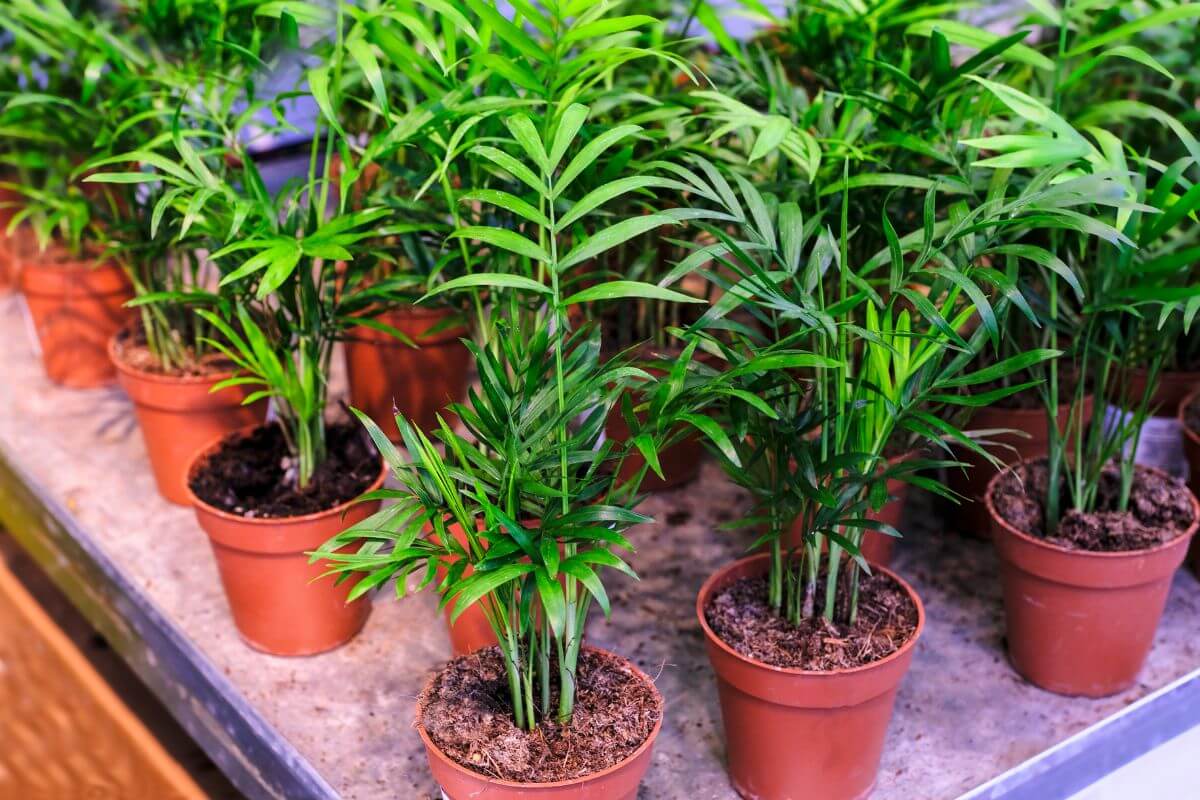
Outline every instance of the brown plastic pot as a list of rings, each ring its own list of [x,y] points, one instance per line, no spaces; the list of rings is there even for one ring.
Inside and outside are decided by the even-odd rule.
[[[379,510],[380,502],[346,503],[321,512],[291,518],[249,518],[220,510],[199,500],[189,488],[188,493],[199,523],[209,537],[237,631],[251,648],[279,656],[309,656],[336,648],[353,638],[363,626],[371,608],[368,596],[349,603],[345,601],[355,581],[336,582],[331,578],[319,578],[330,564],[325,561],[310,565],[307,553],[317,549],[328,539]],[[189,469],[189,477],[232,436],[248,433],[251,427],[222,438],[199,453]],[[373,491],[381,487],[388,471],[381,458],[381,474],[367,491]]]
[[[907,481],[891,478],[887,482],[887,492],[892,499],[887,502],[876,512],[868,512],[868,518],[883,522],[899,530],[911,485]],[[897,538],[877,531],[866,530],[859,549],[868,562],[885,567],[890,566],[895,550]],[[794,520],[785,540],[785,545],[790,548],[797,548],[802,546],[806,526],[800,517]],[[894,464],[917,456],[917,452],[913,451],[890,459],[889,463]]]
[[[480,649],[497,644],[497,638],[488,620],[482,605],[477,602],[464,611],[457,620],[451,621],[454,606],[452,602],[443,611],[452,647],[452,651],[455,656],[465,655]],[[459,545],[465,548],[468,543],[460,525],[453,523],[447,529],[455,538]],[[445,570],[439,568],[439,579],[445,578]],[[472,574],[469,566],[463,576]],[[481,520],[476,527],[482,527]]]
[[[72,258],[60,249],[25,263],[21,271],[20,283],[38,338],[47,375],[55,383],[72,388],[93,388],[108,384],[115,378],[116,370],[107,354],[108,341],[130,320],[131,312],[123,306],[133,296],[130,284],[123,270],[113,262],[97,264],[93,260]]]
[[[742,559],[718,571],[705,582],[697,598],[696,611],[706,640],[708,656],[716,674],[725,733],[729,774],[733,787],[742,797],[760,800],[785,800],[802,797],[841,800],[866,797],[874,786],[898,687],[909,668],[916,644],[925,624],[925,611],[915,591],[887,568],[875,567],[903,586],[918,610],[917,628],[910,640],[892,655],[862,667],[825,672],[774,667],[739,654],[709,628],[704,612],[712,596],[738,579],[764,575],[769,567],[768,555],[761,554]]]
[[[1190,428],[1186,420],[1186,410],[1200,393],[1200,389],[1196,389],[1182,399],[1177,407],[1177,420],[1183,433],[1183,448],[1189,467],[1189,487],[1194,495],[1200,487],[1200,433]],[[1200,539],[1194,539],[1190,549],[1189,564],[1190,568],[1194,574],[1200,577]]]
[[[1062,695],[1100,697],[1116,694],[1133,684],[1147,657],[1170,589],[1172,577],[1187,553],[1190,540],[1200,524],[1200,505],[1191,494],[1194,521],[1184,534],[1158,547],[1128,552],[1091,552],[1060,547],[1018,530],[997,514],[992,497],[1002,473],[992,478],[985,497],[1000,565],[1009,658],[1017,672],[1036,686]],[[1146,466],[1138,468],[1165,474]]]
[[[1200,387],[1200,371],[1162,371],[1159,376],[1159,384],[1150,401],[1151,410],[1156,410],[1156,416],[1171,417],[1185,397]],[[1145,390],[1148,373],[1143,367],[1129,371],[1128,397],[1139,401]]]
[[[24,196],[12,189],[0,187],[0,294],[6,294],[13,290],[17,284],[22,247],[28,228],[21,226],[10,235],[7,228],[18,209],[15,204],[22,202]]]
[[[418,707],[416,727],[425,746],[431,772],[447,800],[636,800],[640,783],[651,764],[653,747],[661,728],[661,715],[644,743],[624,760],[608,768],[580,778],[547,783],[525,784],[494,779],[463,767],[442,753],[425,732]],[[620,659],[652,689],[662,708],[662,698],[653,681],[629,661]],[[587,648],[601,652],[598,648]]]
[[[230,377],[232,373],[190,377],[155,374],[135,369],[121,361],[118,350],[118,336],[110,340],[109,355],[117,370],[119,383],[133,403],[159,493],[167,500],[178,505],[191,505],[190,493],[187,487],[188,470],[198,451],[229,433],[264,422],[267,406],[265,399],[246,407],[241,403],[250,392],[249,387],[234,386],[212,394],[211,387]]]
[[[692,482],[698,475],[706,454],[701,439],[690,429],[683,438],[658,453],[663,479],[651,470],[647,471],[640,485],[640,491],[652,493],[671,490]],[[622,415],[619,404],[613,407],[605,423],[606,438],[616,441],[626,441],[630,435],[629,427]],[[618,477],[622,482],[633,478],[645,463],[644,457],[635,449],[626,456],[618,473]],[[647,361],[655,358],[675,360],[683,353],[677,348],[656,349],[648,345],[639,349],[638,361]],[[695,357],[714,366],[722,362],[699,351]],[[648,371],[662,375],[666,372],[649,366]]]
[[[423,430],[430,431],[437,427],[437,416],[449,403],[461,401],[466,392],[471,353],[460,340],[466,331],[461,327],[426,333],[456,312],[448,309],[428,309],[411,306],[383,313],[378,319],[402,332],[418,345],[415,349],[385,332],[363,327],[357,328],[345,343],[351,405],[365,412],[394,440],[399,440],[399,431],[395,423],[394,408]]]
[[[1012,434],[997,434],[986,438],[996,444],[987,450],[1008,465],[1044,455],[1047,451],[1050,433],[1044,408],[1008,409],[989,406],[978,409],[971,418],[968,430],[1010,429],[1027,433],[1028,437]],[[954,458],[969,466],[948,468],[946,474],[946,486],[965,499],[950,514],[950,519],[958,519],[958,532],[972,538],[987,539],[990,531],[989,515],[984,500],[984,495],[997,471],[991,463],[972,453],[956,447]],[[1094,401],[1092,395],[1084,397],[1082,412],[1082,424],[1089,422],[1093,413]],[[1059,405],[1057,423],[1060,431],[1065,429],[1070,415],[1070,404]]]

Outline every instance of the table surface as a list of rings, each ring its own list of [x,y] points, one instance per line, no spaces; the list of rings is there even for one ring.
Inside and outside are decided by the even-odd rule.
[[[122,591],[146,606],[212,680],[207,690],[242,711],[241,723],[284,763],[315,774],[307,792],[353,798],[435,797],[435,790],[412,722],[415,698],[430,674],[449,654],[448,638],[430,593],[397,600],[388,592],[379,597],[363,633],[347,645],[326,655],[296,659],[275,658],[248,649],[236,635],[206,539],[190,510],[169,505],[156,492],[130,404],[118,388],[71,391],[49,385],[32,350],[17,297],[0,298],[0,457],[13,464],[40,495],[48,497],[121,577]],[[894,568],[913,583],[927,608],[928,622],[896,704],[874,798],[954,798],[1193,670],[1200,662],[1194,624],[1200,609],[1200,583],[1186,570],[1177,574],[1150,659],[1134,688],[1104,700],[1068,699],[1038,690],[1019,679],[1006,662],[996,561],[988,543],[961,537],[927,495],[913,492]],[[667,715],[640,798],[734,798],[723,769],[723,745],[716,691],[693,610],[695,594],[707,575],[745,550],[746,536],[716,529],[745,510],[747,496],[727,482],[713,463],[705,463],[697,483],[649,499],[643,509],[658,521],[630,532],[638,550],[631,560],[642,581],[612,578],[613,619],[592,619],[588,631],[591,642],[629,657],[655,678],[667,702]],[[190,698],[188,686],[152,687],[182,722],[212,698]],[[268,796],[279,791],[245,785],[254,771],[252,762],[239,780],[252,794]],[[207,748],[234,747],[241,739],[212,736]],[[54,577],[52,551],[36,554]],[[230,754],[210,753],[219,764],[230,763]]]

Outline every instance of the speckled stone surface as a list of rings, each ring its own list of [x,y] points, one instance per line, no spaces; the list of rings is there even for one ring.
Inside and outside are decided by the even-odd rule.
[[[156,493],[130,405],[117,388],[82,392],[55,388],[46,381],[28,340],[17,300],[0,297],[0,446],[70,510],[147,597],[180,627],[277,730],[346,798],[435,798],[419,739],[411,728],[415,698],[427,676],[450,652],[447,637],[431,596],[379,597],[367,626],[351,644],[329,654],[305,659],[280,659],[256,653],[241,643],[232,625],[208,545],[190,510],[169,506]],[[959,536],[926,496],[914,492],[894,568],[911,581],[927,605],[928,625],[898,699],[874,798],[953,798],[1200,666],[1200,645],[1195,642],[1200,586],[1187,571],[1177,575],[1154,649],[1136,687],[1105,700],[1066,699],[1023,684],[1005,662],[999,588],[991,546]],[[735,797],[724,775],[719,708],[694,611],[695,594],[710,572],[743,552],[746,536],[716,529],[745,509],[745,497],[709,462],[697,483],[648,500],[644,509],[659,521],[631,532],[640,551],[631,559],[642,581],[612,578],[613,620],[594,619],[588,628],[591,642],[630,657],[655,678],[667,701],[667,717],[640,797],[667,800]]]

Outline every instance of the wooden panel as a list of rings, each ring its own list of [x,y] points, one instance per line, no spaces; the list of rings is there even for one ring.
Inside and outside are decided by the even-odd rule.
[[[30,800],[58,800],[62,798],[184,800],[204,798],[204,794],[122,702],[0,560],[0,743],[0,797]]]

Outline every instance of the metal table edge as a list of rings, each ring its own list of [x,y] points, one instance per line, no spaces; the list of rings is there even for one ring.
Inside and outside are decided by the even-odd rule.
[[[263,718],[206,656],[123,574],[69,512],[18,465],[0,441],[0,522],[101,634],[238,789],[251,798],[283,798],[287,800],[338,798],[338,794],[298,751]]]
[[[1200,668],[1150,694],[960,796],[957,800],[1040,800],[1069,798],[1121,767],[1168,741],[1200,724]]]

